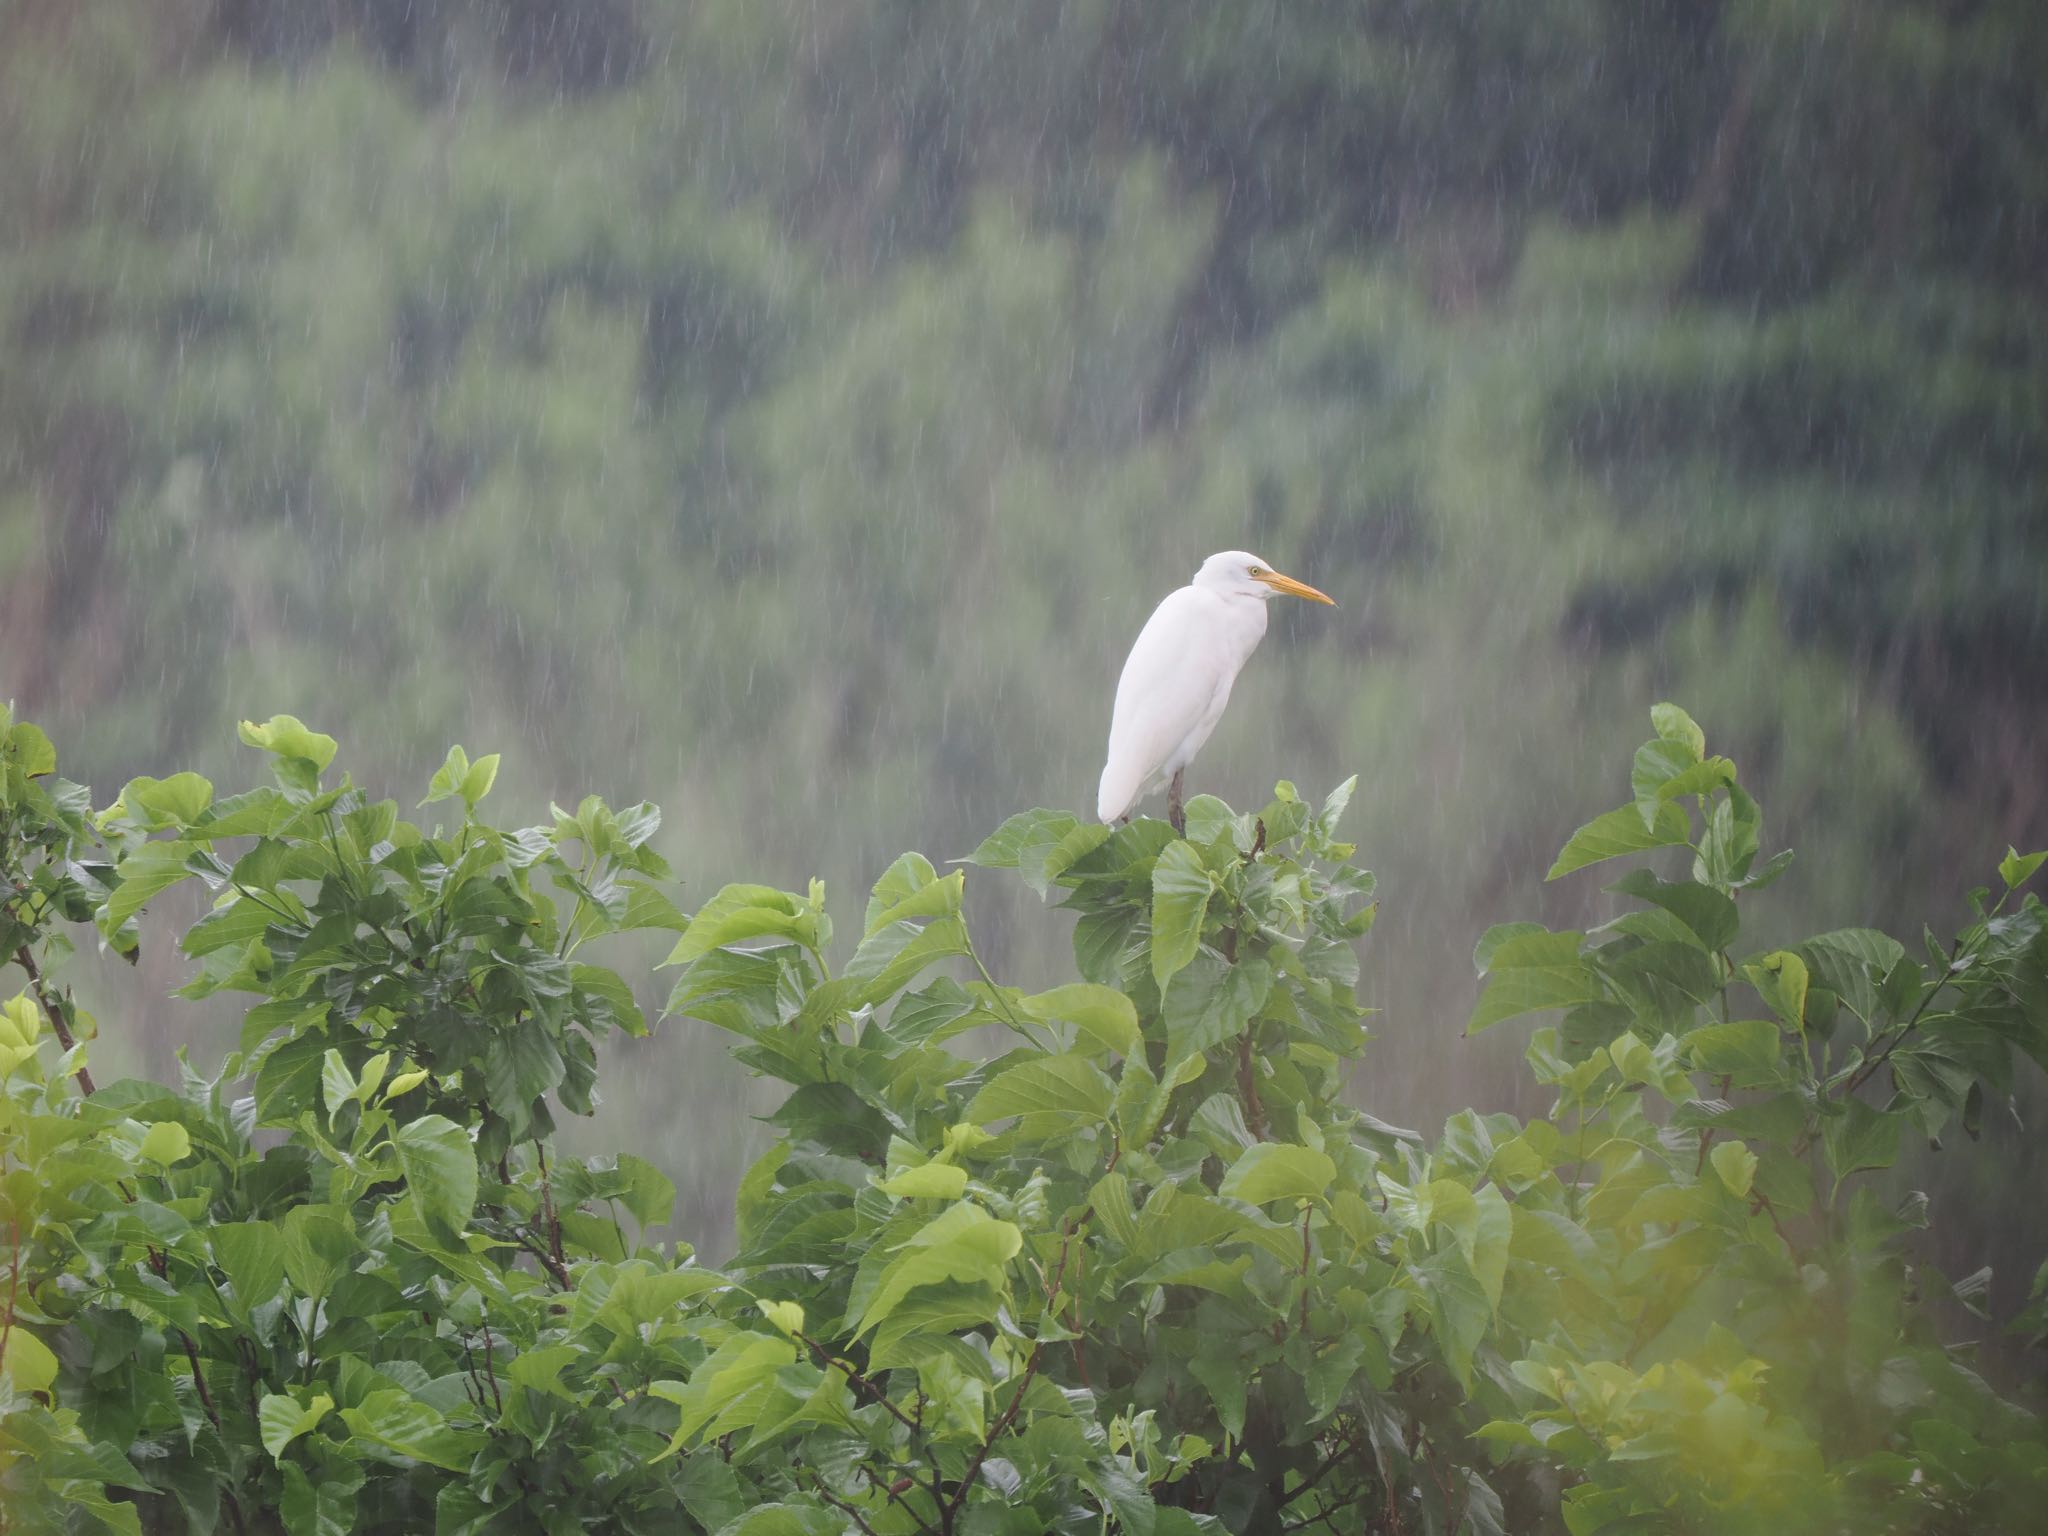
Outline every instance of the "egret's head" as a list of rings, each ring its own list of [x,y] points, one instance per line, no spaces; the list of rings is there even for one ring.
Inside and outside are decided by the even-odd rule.
[[[1317,589],[1278,572],[1262,559],[1245,551],[1227,551],[1212,555],[1204,563],[1194,578],[1194,584],[1230,595],[1254,597],[1264,601],[1282,593],[1332,605],[1334,600]]]

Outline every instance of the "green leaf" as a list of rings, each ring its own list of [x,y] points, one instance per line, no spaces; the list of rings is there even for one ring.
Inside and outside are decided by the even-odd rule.
[[[1905,1115],[1878,1110],[1859,1099],[1850,1099],[1843,1114],[1828,1116],[1822,1123],[1823,1141],[1827,1161],[1837,1183],[1856,1172],[1889,1168],[1897,1159],[1905,1123]]]
[[[330,1120],[345,1105],[355,1100],[358,1084],[338,1050],[330,1048],[323,1055],[321,1075],[323,1101]]]
[[[1091,1059],[1076,1053],[1028,1059],[1003,1070],[982,1087],[968,1106],[966,1119],[982,1125],[1016,1116],[1021,1120],[1017,1131],[1029,1140],[1064,1134],[1107,1119],[1114,1095],[1114,1084]]]
[[[2010,844],[2007,853],[1998,866],[1998,872],[2009,889],[2015,889],[2032,876],[2048,859],[2048,851],[2041,851],[2021,856]]]
[[[1805,1009],[1809,987],[1809,973],[1805,962],[1796,954],[1789,951],[1776,951],[1742,967],[1743,974],[1767,1004],[1789,1028],[1801,1033],[1805,1030]]]
[[[282,760],[308,763],[316,775],[330,764],[337,750],[335,738],[311,730],[294,716],[279,714],[260,726],[247,721],[240,722],[239,735],[244,743],[273,753]]]
[[[1321,1199],[1336,1176],[1335,1163],[1324,1153],[1309,1147],[1263,1142],[1246,1151],[1227,1171],[1218,1190],[1220,1195],[1262,1205],[1274,1200]]]
[[[475,1150],[465,1130],[439,1114],[429,1115],[400,1127],[394,1139],[406,1182],[428,1223],[437,1224],[453,1235],[465,1230],[476,1202],[478,1178]]]
[[[864,919],[863,937],[870,937],[893,923],[912,919],[954,916],[960,912],[966,872],[957,870],[941,878],[922,854],[910,853],[901,856],[874,886]]]
[[[1020,813],[1010,817],[967,857],[967,862],[991,868],[1018,868],[1021,850],[1036,844],[1056,843],[1081,824],[1071,813],[1040,808]]]
[[[1179,1062],[1240,1036],[1269,998],[1274,975],[1269,963],[1251,958],[1233,966],[1212,952],[1204,951],[1170,981],[1162,1003],[1162,1017],[1167,1033],[1166,1069],[1170,1072]]]
[[[299,1436],[313,1431],[335,1406],[332,1398],[324,1394],[314,1396],[308,1404],[303,1405],[291,1396],[267,1394],[261,1400],[257,1409],[261,1443],[275,1461],[282,1461],[285,1448]]]
[[[283,1263],[290,1282],[301,1295],[315,1297],[328,1295],[362,1249],[345,1207],[334,1205],[297,1205],[286,1212],[283,1218]]]
[[[929,1163],[902,1170],[878,1184],[883,1193],[899,1198],[934,1198],[957,1200],[964,1194],[968,1176],[965,1169],[958,1166]]]
[[[36,725],[20,721],[7,728],[0,736],[0,755],[18,770],[23,780],[54,774],[58,760],[54,747],[46,733]]]
[[[1782,1064],[1780,1026],[1772,1020],[1748,1019],[1702,1026],[1685,1034],[1680,1043],[1693,1063],[1701,1070],[1746,1079],[1775,1072]]]
[[[456,795],[470,770],[470,761],[464,748],[458,744],[450,747],[443,764],[432,776],[426,796],[418,803],[422,807]]]
[[[1107,986],[1090,983],[1072,983],[1022,999],[1019,1005],[1028,1016],[1041,1022],[1061,1021],[1072,1024],[1083,1042],[1096,1049],[1108,1049],[1128,1058],[1143,1044],[1136,1009],[1128,996]]]
[[[1555,933],[1540,931],[1518,933],[1500,940],[1490,949],[1489,982],[1465,1028],[1470,1035],[1523,1013],[1568,1007],[1596,1000],[1602,995],[1599,978],[1579,954],[1584,935],[1570,931]]]
[[[120,793],[119,802],[126,806],[137,823],[152,830],[168,827],[185,828],[200,818],[212,803],[213,785],[196,773],[180,772],[164,780],[145,777],[132,778]]]
[[[165,1166],[176,1164],[190,1154],[192,1142],[189,1133],[183,1125],[173,1121],[161,1121],[152,1125],[140,1144],[139,1152],[141,1157]]]
[[[1703,730],[1683,708],[1667,702],[1662,702],[1652,706],[1651,717],[1653,728],[1660,739],[1689,747],[1694,760],[1704,758],[1706,751],[1706,740]]]
[[[1696,936],[1702,947],[1713,953],[1727,948],[1739,933],[1740,921],[1735,902],[1722,891],[1695,881],[1666,882],[1644,868],[1630,872],[1608,889],[1638,898],[1672,913]]]
[[[283,1491],[278,1509],[288,1536],[349,1536],[357,1527],[357,1499],[366,1476],[360,1466],[331,1461],[323,1467],[317,1483],[294,1462],[286,1462],[282,1467]]]
[[[1199,946],[1213,882],[1197,848],[1183,840],[1175,840],[1159,855],[1152,874],[1151,943],[1152,976],[1163,992],[1171,978],[1192,960]]]
[[[487,796],[495,782],[501,754],[491,753],[478,758],[469,767],[457,787],[457,791],[468,807],[473,810],[479,802]]]
[[[227,1274],[244,1313],[274,1298],[285,1279],[285,1242],[279,1227],[267,1222],[216,1223],[207,1233],[216,1261]]]
[[[1481,1282],[1473,1273],[1461,1247],[1449,1247],[1425,1255],[1413,1268],[1428,1300],[1428,1319],[1446,1359],[1460,1383],[1470,1388],[1474,1354],[1492,1319],[1493,1311]]]
[[[194,845],[181,841],[147,842],[122,860],[118,870],[120,882],[109,895],[101,925],[104,932],[112,934],[124,925],[154,896],[190,877],[194,872],[190,865]]]
[[[1576,831],[1547,873],[1546,879],[1553,879],[1608,859],[1653,848],[1686,844],[1691,827],[1685,812],[1675,802],[1658,802],[1648,826],[1636,805],[1626,805],[1594,819]]]
[[[759,885],[731,884],[722,888],[694,917],[663,964],[674,965],[692,961],[720,947],[756,938],[781,937],[815,948],[819,940],[818,912],[802,899],[785,892]]]
[[[57,1376],[58,1358],[17,1318],[6,1332],[4,1351],[0,1351],[0,1374],[4,1374],[16,1393],[25,1394],[48,1391]]]
[[[1739,1198],[1748,1196],[1758,1165],[1758,1157],[1739,1141],[1729,1140],[1715,1143],[1710,1153],[1710,1160],[1718,1176],[1730,1192]]]
[[[441,1414],[402,1390],[383,1390],[370,1393],[358,1406],[341,1410],[341,1417],[352,1433],[396,1454],[453,1472],[465,1472],[486,1438],[478,1433],[453,1430]]]
[[[994,1218],[972,1202],[962,1201],[931,1221],[907,1240],[882,1274],[854,1332],[863,1335],[883,1323],[919,1288],[952,1284],[1002,1289],[1007,1264],[1022,1250],[1022,1234],[1015,1225]]]
[[[1486,930],[1475,945],[1473,957],[1475,973],[1483,978],[1491,968],[1494,956],[1502,946],[1511,941],[1549,932],[1541,924],[1525,921],[1519,921],[1494,925]]]

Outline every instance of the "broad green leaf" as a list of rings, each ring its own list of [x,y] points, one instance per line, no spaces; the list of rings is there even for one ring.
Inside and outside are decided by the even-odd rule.
[[[1549,932],[1541,924],[1525,921],[1496,924],[1487,929],[1475,945],[1473,959],[1475,973],[1483,978],[1491,968],[1494,956],[1502,946],[1510,942]]]
[[[1680,1042],[1689,1059],[1701,1070],[1748,1080],[1778,1071],[1782,1062],[1780,1025],[1771,1020],[1749,1019],[1706,1025],[1687,1033]]]
[[[1472,1240],[1467,1249],[1468,1264],[1491,1309],[1499,1308],[1512,1243],[1513,1209],[1499,1189],[1489,1183],[1473,1192],[1476,1217]]]
[[[335,1205],[296,1205],[286,1212],[282,1221],[282,1262],[295,1290],[308,1297],[328,1295],[362,1250],[346,1207]]]
[[[131,779],[121,792],[119,799],[137,823],[152,830],[168,827],[185,828],[200,818],[213,802],[213,785],[197,773],[181,772],[162,780],[144,776]]]
[[[1337,1174],[1334,1162],[1324,1153],[1309,1147],[1267,1142],[1256,1145],[1242,1155],[1227,1171],[1218,1190],[1220,1195],[1262,1205],[1273,1200],[1320,1200]]]
[[[804,1308],[795,1302],[783,1300],[764,1300],[757,1304],[762,1315],[784,1334],[794,1337],[802,1334],[805,1324]]]
[[[957,1200],[964,1193],[968,1177],[965,1168],[944,1164],[928,1163],[904,1169],[880,1183],[878,1187],[886,1194],[899,1198],[934,1198]]]
[[[1547,873],[1545,879],[1554,879],[1607,859],[1654,848],[1686,844],[1691,829],[1685,811],[1674,802],[1659,801],[1647,826],[1643,814],[1634,803],[1609,812],[1578,828]]]
[[[1632,871],[1609,888],[1661,907],[1678,918],[1706,950],[1718,952],[1728,947],[1739,933],[1740,921],[1735,902],[1723,892],[1695,881],[1666,882],[1647,870]]]
[[[1269,998],[1273,980],[1272,967],[1262,960],[1248,959],[1234,966],[1212,952],[1204,951],[1172,978],[1165,991],[1161,1012],[1167,1035],[1166,1069],[1170,1072],[1179,1062],[1240,1036]]]
[[[1843,1114],[1829,1116],[1822,1122],[1823,1143],[1828,1165],[1838,1183],[1857,1171],[1889,1169],[1897,1159],[1905,1123],[1905,1115],[1876,1109],[1859,1099],[1850,1099]]]
[[[1011,816],[967,857],[967,862],[985,867],[1002,868],[1018,868],[1020,851],[1033,844],[1056,842],[1081,824],[1070,812],[1036,809]]]
[[[1706,756],[1706,742],[1703,730],[1683,708],[1667,702],[1662,702],[1652,706],[1651,717],[1653,728],[1660,739],[1688,746],[1695,761]]]
[[[1176,840],[1161,853],[1153,869],[1151,916],[1151,969],[1156,984],[1163,990],[1175,974],[1190,962],[1198,950],[1213,882],[1197,848],[1183,840]]]
[[[490,753],[476,759],[468,768],[457,785],[456,790],[472,811],[489,793],[495,782],[500,760],[500,754]]]
[[[288,1536],[349,1536],[358,1526],[358,1495],[366,1477],[360,1465],[340,1464],[330,1458],[316,1481],[294,1462],[285,1462],[282,1469],[284,1488],[278,1509]],[[443,1487],[460,1487],[452,1483]]]
[[[982,1087],[966,1110],[966,1119],[981,1125],[1019,1116],[1025,1136],[1036,1138],[1076,1130],[1107,1118],[1114,1095],[1114,1084],[1093,1061],[1079,1053],[1030,1058],[1003,1070]]]
[[[1758,1165],[1758,1157],[1739,1141],[1727,1140],[1718,1142],[1712,1148],[1709,1156],[1717,1175],[1730,1192],[1738,1197],[1747,1197],[1753,1183]]]
[[[1461,1384],[1471,1383],[1474,1354],[1492,1320],[1493,1308],[1479,1279],[1474,1275],[1462,1248],[1449,1247],[1425,1255],[1413,1268],[1428,1300],[1428,1319],[1449,1366]]]
[[[2009,845],[2007,853],[1998,866],[1998,872],[2009,889],[2015,889],[2032,876],[2048,859],[2048,850],[2022,855]]]
[[[478,1178],[475,1150],[466,1131],[438,1113],[400,1126],[394,1138],[406,1181],[426,1219],[458,1235],[467,1225],[476,1201]]]
[[[194,845],[183,841],[160,841],[146,843],[122,860],[119,866],[120,882],[109,895],[102,923],[103,931],[112,934],[129,921],[152,898],[194,874],[190,864]]]
[[[561,1398],[572,1402],[576,1400],[575,1394],[562,1380],[563,1371],[584,1357],[584,1350],[574,1345],[552,1345],[526,1350],[501,1369],[510,1381],[530,1391]]]
[[[1085,1048],[1109,1049],[1125,1057],[1133,1055],[1142,1044],[1136,1008],[1128,996],[1109,987],[1090,983],[1071,983],[1022,999],[1020,1006],[1029,1017],[1042,1022],[1064,1021],[1074,1026]]]
[[[59,1368],[57,1358],[25,1324],[17,1318],[5,1333],[4,1351],[0,1351],[0,1375],[4,1375],[18,1394],[48,1392]]]
[[[140,1155],[145,1159],[167,1166],[176,1164],[191,1153],[191,1137],[184,1126],[174,1121],[161,1121],[152,1125],[140,1144]]]
[[[453,1472],[464,1472],[485,1441],[483,1434],[451,1428],[443,1415],[401,1390],[383,1390],[370,1393],[357,1407],[341,1409],[341,1417],[353,1434],[402,1456]]]
[[[244,1313],[272,1299],[285,1281],[285,1243],[281,1229],[269,1222],[217,1223],[206,1232],[217,1263],[227,1274]]]
[[[1601,997],[1600,979],[1579,954],[1584,935],[1577,932],[1540,932],[1516,934],[1497,943],[1491,951],[1488,984],[1467,1024],[1467,1033],[1474,1033],[1526,1012],[1569,1007]]]
[[[963,1201],[932,1220],[908,1239],[882,1273],[854,1331],[860,1335],[880,1326],[919,1288],[953,1284],[1002,1289],[1007,1265],[1022,1248],[1022,1234],[1014,1224],[994,1218],[972,1202]]]
[[[323,1101],[330,1120],[342,1106],[355,1101],[358,1085],[355,1076],[351,1073],[339,1051],[330,1047],[323,1056],[321,1075]]]
[[[793,894],[758,885],[727,884],[697,912],[664,963],[671,966],[693,960],[723,946],[763,937],[787,938],[812,947],[820,940],[817,910]]]
[[[1707,825],[1694,866],[1695,877],[1709,884],[1732,886],[1748,883],[1750,868],[1758,850],[1761,831],[1761,814],[1754,800],[1738,786],[1731,784],[1725,797],[1716,801],[1707,819]]]
[[[934,879],[895,905],[877,914],[868,932],[872,933],[893,923],[922,918],[952,917],[960,913],[964,889],[965,871],[956,870],[951,873]]]
[[[53,774],[57,765],[57,755],[49,737],[39,726],[23,721],[8,727],[0,737],[0,753],[26,780]]]
[[[313,1431],[335,1406],[332,1398],[324,1394],[316,1395],[305,1405],[290,1396],[265,1394],[258,1405],[258,1419],[261,1442],[275,1461],[282,1461],[285,1448],[299,1436]]]
[[[275,756],[274,772],[279,782],[287,791],[310,795],[317,791],[319,775],[333,759],[337,745],[333,738],[311,730],[291,715],[275,715],[264,726],[243,721],[239,727],[241,739],[247,744],[269,751]]]
[[[1743,967],[1743,974],[1767,1004],[1789,1028],[1801,1033],[1805,1031],[1805,1010],[1809,987],[1809,973],[1805,962],[1796,954],[1789,951],[1775,951]]]

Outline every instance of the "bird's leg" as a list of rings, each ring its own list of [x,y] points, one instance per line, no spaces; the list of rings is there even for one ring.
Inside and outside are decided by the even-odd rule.
[[[1177,835],[1185,836],[1185,819],[1183,806],[1184,768],[1176,770],[1171,780],[1168,793],[1168,818]]]

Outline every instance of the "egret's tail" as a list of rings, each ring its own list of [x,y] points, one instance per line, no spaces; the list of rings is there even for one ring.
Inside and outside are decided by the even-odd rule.
[[[1129,813],[1139,796],[1141,789],[1140,777],[1128,766],[1112,760],[1104,769],[1098,789],[1098,817],[1102,822],[1112,824]]]

